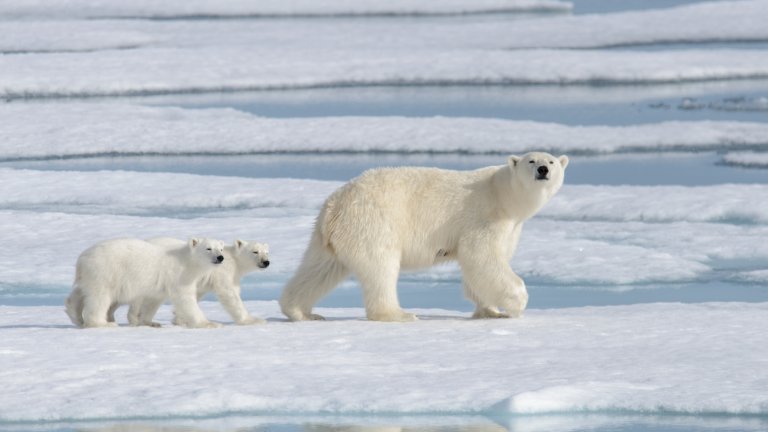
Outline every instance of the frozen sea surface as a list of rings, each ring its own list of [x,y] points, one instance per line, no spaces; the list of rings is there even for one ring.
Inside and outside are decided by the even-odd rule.
[[[283,119],[260,117],[231,109],[190,109],[113,104],[67,104],[65,111],[59,104],[11,103],[0,105],[0,115],[7,120],[0,125],[4,138],[2,160],[39,159],[109,155],[182,154],[317,153],[371,152],[398,153],[488,153],[507,154],[535,150],[588,154],[636,151],[754,149],[768,147],[768,123],[703,121],[681,122],[677,121],[626,126],[570,126],[561,124],[484,118],[412,117],[326,117]],[[33,115],[48,119],[44,125],[23,121]]]

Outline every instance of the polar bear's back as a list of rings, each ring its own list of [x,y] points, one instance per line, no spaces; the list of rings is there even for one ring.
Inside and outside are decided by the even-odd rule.
[[[384,168],[369,170],[340,188],[328,198],[317,222],[325,244],[334,249],[353,251],[361,245],[369,245],[402,251],[404,264],[411,261],[419,265],[423,262],[433,262],[437,249],[449,248],[454,239],[448,238],[461,230],[460,226],[464,221],[456,219],[455,207],[471,205],[467,201],[487,199],[481,188],[472,187],[480,182],[488,181],[498,167],[490,167],[473,171],[456,171],[432,168],[405,167],[401,168]]]
[[[167,249],[160,246],[154,245],[142,240],[126,238],[105,241],[97,244],[84,251],[77,260],[75,285],[86,291],[104,289],[116,290],[119,294],[136,286],[146,287],[157,286],[167,268]]]

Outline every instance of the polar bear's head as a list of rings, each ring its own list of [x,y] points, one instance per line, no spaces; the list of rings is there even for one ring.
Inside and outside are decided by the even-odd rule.
[[[234,241],[235,255],[241,268],[247,270],[258,268],[259,269],[264,269],[270,265],[269,254],[269,245],[255,242],[250,242],[238,239]]]
[[[510,156],[508,162],[512,172],[514,180],[522,182],[528,189],[541,190],[545,192],[548,197],[552,196],[559,190],[563,183],[564,179],[564,173],[569,161],[566,155],[555,157],[550,154],[542,152],[532,152],[521,156]]]
[[[187,242],[192,256],[199,262],[215,264],[221,264],[224,260],[223,252],[224,248],[223,242],[217,240],[205,238],[192,238]]]

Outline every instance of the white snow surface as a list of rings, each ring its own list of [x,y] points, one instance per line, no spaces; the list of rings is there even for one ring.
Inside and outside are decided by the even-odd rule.
[[[416,310],[422,321],[398,324],[364,321],[362,309],[321,309],[330,321],[295,323],[283,322],[276,302],[246,302],[247,309],[271,321],[263,326],[234,326],[217,303],[202,302],[207,316],[230,325],[219,329],[188,330],[170,326],[170,307],[162,307],[158,317],[164,328],[75,329],[60,307],[0,307],[0,376],[4,385],[0,401],[0,422],[16,421],[204,417],[225,414],[281,413],[286,414],[392,414],[457,413],[499,415],[601,412],[765,415],[768,411],[767,376],[768,304],[710,303],[693,305],[662,304],[527,311],[523,318],[511,320],[468,320],[465,314],[443,310]]]
[[[749,167],[757,167],[764,168],[768,167],[768,152],[729,152],[723,156],[723,161],[728,164]]]
[[[768,269],[763,270],[757,270],[741,272],[735,276],[735,279],[744,282],[764,284],[768,283]]]
[[[694,49],[698,42],[768,41],[763,17],[768,16],[768,4],[761,0],[711,2],[666,9],[580,16],[546,15],[515,19],[457,20],[429,18],[402,20],[383,19],[259,20],[92,20],[92,16],[217,16],[258,14],[259,7],[267,15],[442,13],[458,13],[505,9],[568,8],[568,3],[545,1],[522,1],[379,2],[228,2],[77,2],[62,0],[49,2],[4,2],[0,7],[0,56],[0,97],[12,98],[183,93],[271,89],[385,85],[590,84],[664,83],[768,77],[768,60],[761,49]],[[675,43],[690,42],[693,49],[657,51],[582,50],[556,49]]]
[[[32,51],[46,40],[48,50],[83,50],[91,40],[94,50],[109,48],[103,38],[126,39],[116,46],[186,47],[216,46],[261,47],[279,45],[282,50],[335,49],[365,50],[396,49],[460,49],[597,48],[609,46],[679,43],[728,42],[768,41],[768,32],[759,17],[768,15],[768,4],[761,0],[750,1],[699,3],[670,9],[576,16],[548,15],[525,19],[445,20],[436,19],[386,20],[345,19],[335,20],[212,20],[168,21],[114,20],[78,20],[68,13],[60,14],[60,19],[0,20],[0,32],[14,36],[0,40],[0,46],[6,51]],[[412,2],[415,8],[431,9],[436,12],[453,8],[450,2]],[[150,14],[152,9],[167,8],[171,3],[152,2],[141,10]],[[227,9],[235,4],[231,2],[207,2],[206,7]],[[134,8],[135,3],[114,3],[127,11]],[[483,2],[467,2],[465,6],[483,8]],[[383,10],[393,6],[393,2],[376,3]],[[55,11],[47,1],[41,14]],[[142,35],[146,40],[136,43],[134,34]],[[280,6],[294,7],[294,2],[279,2]],[[71,6],[67,11],[85,11]],[[250,8],[264,3],[247,3]],[[0,19],[4,15],[0,5]]]
[[[205,153],[228,154],[284,152],[379,152],[520,153],[533,150],[557,152],[604,153],[643,150],[719,149],[731,146],[768,146],[768,124],[732,121],[679,121],[627,126],[570,126],[553,123],[476,118],[336,117],[275,119],[260,117],[231,109],[189,109],[101,103],[38,104],[34,103],[0,104],[1,159],[99,155],[104,154],[172,154]],[[46,118],[44,123],[27,121],[32,118]]]
[[[104,1],[90,0],[48,0],[44,2],[0,2],[0,18],[34,17],[69,18],[93,18],[114,17],[147,18],[212,17],[273,16],[382,15],[428,15],[490,13],[532,11],[567,11],[571,9],[571,3],[554,0],[441,0],[437,1],[391,0],[384,2],[373,0],[325,0],[321,1],[307,0],[261,0],[257,2],[245,0],[229,0],[225,2],[213,2],[206,0],[167,0],[160,2],[149,0],[135,0],[128,2],[117,0]]]
[[[97,241],[121,237],[214,237],[230,242],[237,238],[270,243],[272,263],[266,275],[284,281],[298,265],[314,224],[315,217],[326,196],[343,183],[289,179],[267,179],[111,171],[91,172],[0,169],[0,231],[7,244],[26,244],[30,253],[20,254],[17,248],[0,248],[0,282],[17,286],[26,284],[53,286],[62,293],[69,291],[78,254]],[[728,262],[754,263],[752,267],[741,267],[740,272],[762,270],[759,264],[768,261],[768,243],[753,240],[768,237],[768,185],[685,187],[580,186],[566,185],[538,217],[527,223],[512,267],[522,275],[566,284],[621,289],[621,285],[644,285],[654,283],[678,283],[716,279]],[[459,279],[460,275],[455,264],[428,269],[419,274]],[[721,200],[701,200],[707,196],[722,196]]]
[[[576,48],[617,47],[621,46],[681,43],[767,41],[768,31],[758,17],[768,17],[768,2],[761,0],[747,1],[724,1],[702,2],[670,8],[613,13],[554,17],[546,21],[530,20],[518,23],[506,32],[505,39],[511,48],[541,48],[545,47]]]

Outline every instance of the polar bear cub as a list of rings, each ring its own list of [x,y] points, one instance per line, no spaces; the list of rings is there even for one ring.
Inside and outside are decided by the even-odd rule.
[[[151,321],[163,302],[168,299],[172,301],[179,325],[190,327],[211,327],[216,325],[205,318],[197,303],[195,281],[205,273],[223,262],[223,243],[217,240],[192,238],[188,242],[175,246],[161,246],[137,239],[124,238],[101,242],[84,251],[77,260],[73,290],[66,302],[66,311],[73,323],[82,327],[103,327],[117,325],[109,318],[118,304],[130,304],[128,319],[131,325],[160,326]]]
[[[214,292],[222,305],[237,324],[242,325],[264,323],[267,322],[261,318],[253,317],[246,309],[241,298],[241,278],[245,275],[254,271],[266,269],[270,264],[269,255],[269,245],[256,242],[237,239],[231,246],[225,246],[223,252],[224,260],[221,264],[203,275],[196,281],[198,302],[206,293]],[[172,238],[155,238],[148,241],[154,244],[169,246],[179,246],[185,242]]]
[[[415,316],[402,310],[397,297],[397,281],[400,270],[425,268],[446,261],[457,261],[462,271],[465,296],[476,304],[475,318],[520,316],[527,304],[528,294],[523,280],[510,269],[509,262],[516,248],[524,222],[534,215],[562,187],[568,156],[555,157],[547,153],[534,152],[519,156],[510,156],[505,164],[471,171],[458,171],[429,168],[387,168],[370,170],[335,191],[323,204],[308,246],[298,270],[284,288],[280,301],[283,313],[292,320],[323,319],[312,313],[313,305],[352,272],[361,284],[368,319],[386,321],[412,321]]]

